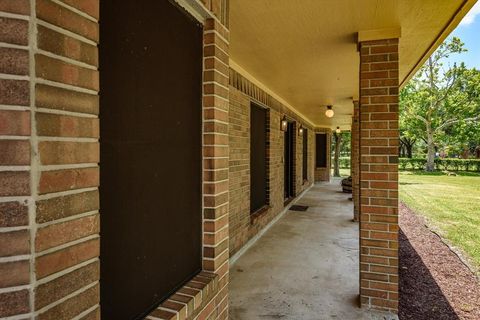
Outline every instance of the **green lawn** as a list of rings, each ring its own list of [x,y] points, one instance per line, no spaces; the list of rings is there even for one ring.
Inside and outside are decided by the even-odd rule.
[[[340,168],[340,176],[342,177],[346,177],[350,176],[350,169],[348,168]],[[332,178],[333,176],[333,170],[332,168],[331,172]]]
[[[442,173],[408,172],[400,172],[400,199],[414,211],[427,217],[429,224],[453,245],[462,249],[472,260],[476,267],[480,269],[480,175],[472,173],[460,173],[456,176],[448,176]]]

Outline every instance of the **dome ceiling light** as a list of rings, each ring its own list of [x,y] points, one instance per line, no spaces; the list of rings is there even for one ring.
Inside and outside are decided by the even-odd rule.
[[[326,117],[331,118],[334,116],[334,112],[331,105],[329,105],[328,104],[327,109],[325,113]]]

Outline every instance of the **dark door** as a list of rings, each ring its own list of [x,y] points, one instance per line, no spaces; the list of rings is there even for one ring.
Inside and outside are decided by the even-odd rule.
[[[250,212],[252,213],[266,205],[267,197],[267,178],[266,155],[266,132],[267,110],[252,103],[251,109],[250,143],[250,197],[251,201],[250,206]]]
[[[302,162],[302,176],[304,181],[308,180],[308,133],[307,129],[303,129],[303,140],[302,147],[303,145],[303,150],[302,155],[303,153]]]
[[[294,165],[294,122],[289,122],[287,127],[287,131],[284,132],[284,193],[284,198],[287,200],[295,196],[294,193],[294,169],[293,171]]]
[[[182,10],[168,0],[124,0],[120,1],[101,1],[101,39],[100,54],[101,88],[100,97],[101,145],[100,195],[101,205],[101,303],[102,319],[134,319],[141,318],[180,286],[201,270],[201,163],[202,27]]]

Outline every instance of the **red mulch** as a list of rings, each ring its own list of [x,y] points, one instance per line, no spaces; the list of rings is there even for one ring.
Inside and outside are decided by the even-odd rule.
[[[457,319],[480,320],[480,282],[452,251],[436,235],[426,228],[424,219],[420,216],[416,215],[404,204],[400,204],[400,247],[399,251],[400,279],[400,292],[399,317],[403,320],[437,320],[444,319],[453,320]]]

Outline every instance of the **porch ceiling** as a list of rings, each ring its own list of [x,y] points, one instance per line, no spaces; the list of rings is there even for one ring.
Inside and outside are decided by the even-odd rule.
[[[401,28],[402,35],[400,41],[400,82],[406,81],[428,53],[432,52],[460,21],[477,0],[303,0],[299,1],[285,0],[230,0],[230,58],[238,65],[292,106],[317,126],[340,127],[346,129],[350,127],[352,110],[352,99],[358,99],[359,75],[359,61],[356,36],[359,31],[397,28]],[[331,120],[324,116],[325,107],[328,103],[334,105],[335,115]]]

